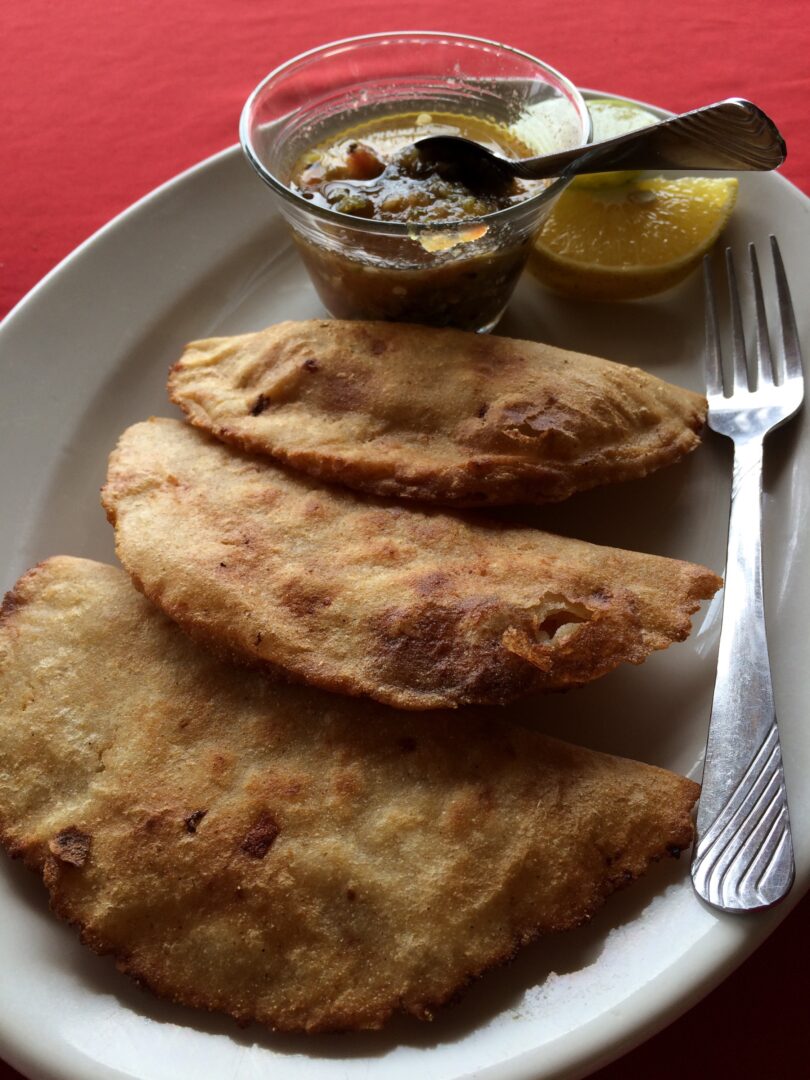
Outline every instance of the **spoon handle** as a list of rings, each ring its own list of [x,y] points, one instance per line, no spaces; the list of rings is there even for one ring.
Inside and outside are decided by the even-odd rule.
[[[527,179],[554,177],[565,173],[574,174],[630,169],[734,170],[767,171],[778,167],[786,158],[785,143],[775,125],[765,113],[751,102],[736,97],[668,119],[655,125],[598,143],[591,148],[583,147],[512,163],[515,174]]]

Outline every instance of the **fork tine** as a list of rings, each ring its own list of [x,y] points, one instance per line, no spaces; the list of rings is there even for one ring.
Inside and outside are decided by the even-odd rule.
[[[706,347],[704,357],[704,374],[708,397],[723,394],[722,369],[722,358],[714,290],[712,280],[710,255],[705,255],[703,261],[706,326]]]
[[[725,256],[731,316],[733,378],[733,392],[745,391],[750,389],[749,383],[741,307],[735,271],[730,247],[726,247]]]
[[[785,368],[784,373],[784,381],[803,377],[802,359],[792,302],[780,250],[775,235],[770,235],[770,241],[777,289],[782,335]]]
[[[755,300],[756,320],[756,353],[757,363],[756,367],[757,377],[756,388],[763,386],[772,386],[777,376],[773,363],[770,345],[768,327],[757,256],[754,244],[749,243],[750,268]]]

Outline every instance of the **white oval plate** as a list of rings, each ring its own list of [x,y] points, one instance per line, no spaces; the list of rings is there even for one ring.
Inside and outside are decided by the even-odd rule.
[[[580,1077],[633,1046],[695,1003],[761,942],[808,887],[810,868],[810,754],[804,641],[810,582],[807,491],[810,439],[801,416],[771,440],[766,481],[766,582],[774,671],[798,868],[798,880],[789,901],[774,912],[751,918],[722,917],[701,904],[691,890],[686,859],[660,867],[626,893],[614,897],[589,927],[530,947],[511,967],[488,974],[430,1026],[400,1019],[380,1033],[335,1037],[284,1037],[155,1000],[80,945],[74,932],[50,917],[42,885],[19,865],[0,864],[0,1054],[29,1077],[56,1080],[196,1080],[200,1077],[289,1080],[392,1080],[478,1078],[497,1080]],[[0,330],[2,373],[0,452],[3,467],[0,551],[4,588],[36,560],[60,552],[114,561],[112,535],[97,500],[108,453],[124,426],[152,414],[172,414],[164,392],[166,371],[189,339],[258,329],[275,321],[323,315],[268,194],[234,147],[179,176],[136,204],[74,252],[17,307]],[[720,612],[716,601],[702,614],[689,641],[572,694],[545,698],[538,725],[552,734],[700,777]],[[547,527],[592,540],[700,561],[722,571],[729,490],[730,453],[711,435],[687,462],[642,481],[589,493],[534,516]],[[703,319],[698,275],[675,290],[642,303],[585,306],[550,297],[528,279],[522,282],[499,333],[537,339],[639,365],[675,382],[700,389]],[[765,252],[768,232],[778,233],[798,303],[799,332],[810,350],[810,312],[801,286],[810,276],[810,201],[778,175],[741,176],[740,200],[726,238],[739,251],[751,239]]]

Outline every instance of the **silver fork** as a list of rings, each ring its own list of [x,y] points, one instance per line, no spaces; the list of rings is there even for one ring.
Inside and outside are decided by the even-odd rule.
[[[786,896],[794,879],[794,863],[783,769],[775,712],[764,617],[761,554],[762,448],[765,436],[796,414],[803,401],[802,360],[786,275],[775,236],[770,237],[782,335],[782,364],[773,363],[755,245],[748,245],[756,316],[756,350],[755,379],[749,379],[741,307],[730,248],[725,250],[730,302],[733,376],[731,393],[724,395],[720,339],[709,257],[704,258],[707,337],[706,375],[709,427],[734,441],[734,459],[723,613],[717,671],[698,814],[692,877],[696,890],[707,902],[725,911],[739,912],[768,908]]]

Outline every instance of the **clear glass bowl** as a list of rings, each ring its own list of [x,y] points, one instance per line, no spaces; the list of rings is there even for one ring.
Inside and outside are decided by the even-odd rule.
[[[288,187],[293,167],[304,152],[363,120],[413,112],[442,112],[486,118],[513,131],[538,154],[586,144],[591,138],[591,121],[585,102],[571,82],[548,65],[523,52],[484,39],[444,33],[414,31],[368,35],[335,42],[300,55],[272,71],[249,96],[241,115],[240,138],[247,159],[275,194],[318,293],[329,312],[339,318],[380,319],[490,331],[500,318],[529,255],[532,239],[567,182],[558,178],[509,208],[461,222],[417,224],[368,220],[312,204]]]

